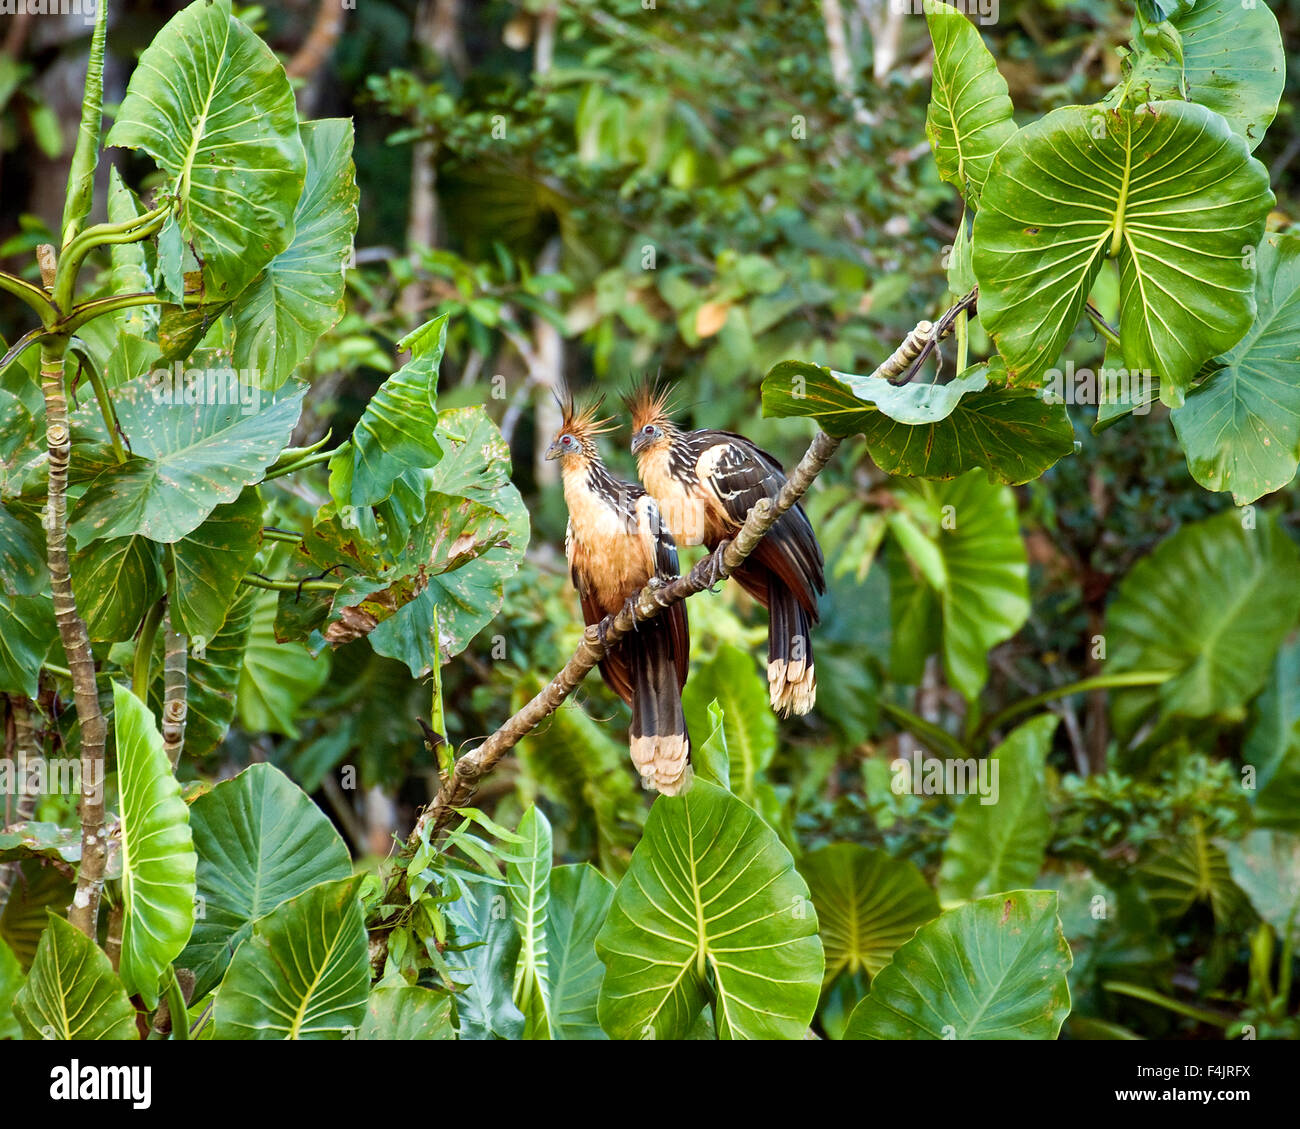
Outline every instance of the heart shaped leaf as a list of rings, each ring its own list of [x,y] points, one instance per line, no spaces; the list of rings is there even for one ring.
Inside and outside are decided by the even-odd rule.
[[[875,977],[867,997],[855,1008],[844,1037],[850,1039],[1055,1039],[1071,1005],[1066,975],[1073,961],[1058,915],[1056,891],[1020,890],[983,898],[947,912],[922,927],[913,939],[897,949],[890,964]]]
[[[722,789],[698,778],[684,797],[658,797],[595,944],[606,969],[598,1009],[601,1025],[612,1038],[681,1038],[687,1034],[706,1003],[711,1002],[719,1038],[802,1038],[815,1011],[824,969],[824,956],[807,887],[778,836],[745,803]]]
[[[1300,338],[1300,237],[1271,234],[1260,245],[1257,258],[1256,291],[1257,315],[1248,332],[1231,350],[1211,362],[1211,373],[1171,415],[1194,479],[1208,490],[1230,490],[1237,505],[1247,504],[1286,485],[1295,475],[1300,459],[1300,369],[1295,342]]]
[[[339,1039],[356,1033],[365,1018],[370,978],[365,927],[358,892],[362,876],[319,884],[285,902],[254,923],[251,935],[237,949],[218,991],[214,1015],[214,1036],[219,1039]]]
[[[597,1019],[598,998],[604,970],[596,951],[595,940],[614,896],[614,885],[589,863],[556,867],[551,870],[546,930],[550,992],[551,1036],[556,1039],[606,1039]]]
[[[1258,244],[1273,197],[1265,167],[1250,157],[1245,143],[1217,114],[1193,103],[1159,102],[1134,111],[1064,106],[1022,129],[998,151],[975,223],[974,268],[980,284],[980,316],[1017,384],[1039,384],[1070,338],[1105,258],[1116,257],[1120,265],[1122,355],[1125,368],[1157,376],[1165,402],[1177,407],[1204,361],[1234,345],[1249,328],[1255,312],[1252,249]]]
[[[305,386],[287,387],[272,395],[238,382],[234,369],[196,369],[194,382],[187,386],[169,379],[157,384],[149,374],[131,381],[114,391],[114,402],[121,427],[131,439],[132,456],[99,472],[72,511],[70,529],[80,546],[97,539],[142,534],[155,542],[174,543],[198,528],[219,504],[235,502],[246,485],[258,482],[286,445],[300,413]],[[88,422],[81,412],[77,422]]]
[[[170,177],[170,187],[179,197],[179,236],[201,257],[205,292],[209,298],[233,298],[292,239],[294,207],[303,189],[306,160],[299,134],[294,96],[282,65],[261,38],[243,21],[232,16],[230,0],[197,0],[175,16],[142,53],[105,145],[146,150]]]
[[[1103,101],[1116,105],[1124,95],[1141,100],[1188,99],[1220,114],[1254,151],[1274,118],[1285,86],[1286,63],[1278,21],[1267,4],[1225,0],[1199,0],[1181,5],[1181,9],[1167,18],[1180,39],[1182,59],[1163,57],[1139,39],[1135,40],[1136,53],[1129,76]]]
[[[286,901],[321,883],[349,877],[352,868],[348,851],[335,826],[291,780],[271,764],[255,764],[197,798],[191,806],[191,824],[198,858],[197,881],[200,911],[187,947],[179,963],[195,972],[194,999],[202,997],[220,980],[232,955],[251,931],[254,922]]]
[[[132,1040],[138,1038],[135,1010],[104,952],[77,929],[58,916],[50,915],[25,984],[14,999],[14,1012],[28,1038],[62,1040]]]
[[[979,364],[944,385],[913,382],[899,386],[882,377],[845,374],[802,362],[778,363],[762,383],[765,416],[811,416],[832,436],[864,435],[873,460],[887,473],[930,478],[952,478],[978,466],[993,480],[1017,485],[1030,480],[1073,451],[1073,432],[1063,403],[1048,403],[1033,389],[990,386],[990,366]]]
[[[926,120],[926,131],[941,178],[957,188],[972,204],[977,203],[995,153],[1016,130],[1007,84],[976,28],[961,11],[944,5],[928,5],[925,14],[934,46],[932,93]]]
[[[1153,709],[1166,717],[1200,718],[1236,712],[1265,685],[1276,650],[1300,616],[1300,588],[1293,580],[1300,566],[1300,553],[1270,515],[1228,511],[1203,521],[1184,525],[1129,571],[1107,611],[1106,636],[1110,651],[1105,671],[1170,671],[1171,678],[1158,688],[1131,688],[1112,694],[1112,716],[1118,733],[1129,736]]]
[[[945,846],[939,877],[940,896],[946,906],[1004,890],[1019,888],[1037,879],[1052,831],[1043,778],[1045,761],[1060,719],[1055,714],[1043,714],[1018,727],[980,764],[971,758],[969,784],[978,768],[993,786],[984,794],[970,788],[958,805],[952,829]]]
[[[262,373],[261,386],[278,389],[309,354],[321,336],[336,324],[343,314],[344,270],[349,260],[358,220],[358,197],[353,160],[353,124],[348,118],[301,122],[300,131],[306,154],[306,182],[294,214],[295,235],[287,248],[275,257],[256,280],[242,292],[232,308],[235,336],[234,360],[237,367]]]
[[[919,927],[939,914],[939,903],[926,879],[912,862],[891,857],[888,853],[849,843],[836,843],[809,853],[801,861],[799,869],[808,882],[826,954],[825,980],[828,985],[842,973],[855,974],[864,971],[872,977],[888,964],[895,950],[913,937]]]

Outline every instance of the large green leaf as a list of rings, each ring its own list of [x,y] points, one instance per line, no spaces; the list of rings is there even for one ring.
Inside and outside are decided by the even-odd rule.
[[[520,941],[510,912],[508,898],[497,886],[483,882],[466,883],[460,899],[449,908],[449,916],[456,920],[455,939],[460,951],[448,950],[446,954],[453,981],[460,989],[456,995],[459,1038],[472,1040],[517,1039],[522,1036],[526,1019],[512,999],[512,971],[520,951]]]
[[[132,638],[148,610],[162,595],[162,574],[159,564],[157,547],[142,536],[130,536],[92,542],[72,558],[71,570],[78,611],[85,620],[91,640],[114,642]]]
[[[895,952],[892,962],[874,978],[869,994],[852,1013],[845,1039],[1055,1039],[1071,1005],[1067,977],[1072,959],[1058,916],[1056,891],[1020,890],[984,898],[949,911],[924,926]]]
[[[725,747],[730,763],[730,788],[748,804],[754,806],[758,788],[776,752],[777,719],[768,706],[767,687],[752,655],[732,643],[723,643],[713,658],[694,671],[683,692],[683,706],[689,730],[702,740],[711,733],[708,708],[715,700],[722,709]]]
[[[124,906],[120,974],[128,992],[140,995],[148,1009],[156,1006],[161,974],[184,949],[194,924],[196,859],[189,822],[189,811],[171,769],[160,732],[148,708],[129,690],[114,682],[113,687],[116,754],[121,807],[122,887]]]
[[[1245,251],[1259,243],[1272,198],[1266,172],[1219,115],[1192,103],[1163,102],[1135,111],[1066,106],[1023,128],[998,151],[975,223],[974,268],[980,284],[980,316],[1017,383],[1037,383],[1056,361],[1074,329],[1105,258],[1117,256],[1120,268],[1122,358],[1127,369],[1157,376],[1164,401],[1177,407],[1204,361],[1234,345],[1250,326],[1255,310],[1253,267]]]
[[[911,568],[891,567],[891,615],[896,636],[906,625],[899,616],[916,606],[923,588],[940,607],[942,622],[942,656],[947,681],[970,701],[977,697],[987,678],[987,652],[1015,634],[1029,616],[1028,559],[1019,533],[1015,497],[1008,487],[994,485],[976,471],[945,483],[909,482],[899,495],[903,507],[890,518],[893,537],[907,555]]]
[[[1295,475],[1300,458],[1300,364],[1295,343],[1300,337],[1300,237],[1269,234],[1259,246],[1255,289],[1258,314],[1248,332],[1231,350],[1212,361],[1210,373],[1171,415],[1194,479],[1208,490],[1230,490],[1237,505],[1248,503],[1287,484]]]
[[[110,276],[111,294],[153,292],[153,280],[148,270],[144,245],[138,241],[112,244],[109,249],[111,267]],[[116,224],[128,222],[143,215],[144,211],[134,193],[124,183],[116,166],[110,166],[106,207],[109,223]],[[151,306],[129,307],[105,318],[120,340],[133,340],[137,342],[158,322],[158,310]]]
[[[604,970],[596,951],[596,937],[614,897],[614,885],[589,863],[555,867],[550,873],[549,903],[546,918],[546,935],[549,973],[551,1034],[554,1039],[602,1039],[606,1037],[597,1019],[599,992]]]
[[[808,882],[826,955],[825,981],[829,984],[842,973],[875,975],[888,964],[898,946],[911,939],[919,927],[939,914],[939,903],[924,876],[912,863],[854,843],[836,843],[804,855],[798,868]]]
[[[409,613],[413,625],[426,621],[428,609],[436,606],[438,614],[439,650],[445,660],[455,656],[494,618],[504,602],[504,582],[517,572],[530,537],[530,517],[517,488],[511,480],[510,450],[495,422],[479,407],[443,411],[439,416],[437,437],[444,455],[428,476],[429,488],[450,495],[461,495],[498,512],[504,520],[503,534],[486,527],[475,536],[484,549],[453,571],[429,577],[429,585]],[[394,617],[370,635],[375,651],[406,662],[413,671],[428,658],[426,636],[405,629],[402,617]]]
[[[1242,757],[1256,772],[1253,797],[1256,821],[1263,826],[1300,832],[1300,639],[1285,644],[1277,655],[1268,684],[1254,702],[1254,721],[1243,742]]]
[[[362,1040],[406,1041],[416,1040],[450,1040],[456,1038],[451,1016],[452,995],[417,986],[402,985],[376,988],[369,993],[365,1017],[357,1037]]]
[[[306,153],[306,182],[295,212],[293,241],[238,298],[232,310],[235,334],[234,365],[260,372],[263,387],[279,388],[309,354],[322,334],[335,325],[343,314],[344,270],[349,259],[358,218],[358,192],[352,158],[353,127],[350,119],[338,118],[300,123],[300,130]]]
[[[1181,42],[1181,63],[1175,58],[1162,58],[1137,38],[1131,74],[1104,101],[1113,105],[1127,89],[1132,100],[1190,99],[1222,115],[1253,151],[1275,116],[1284,87],[1286,64],[1278,21],[1266,3],[1237,0],[1198,0],[1168,17]]]
[[[328,679],[330,666],[329,655],[312,656],[299,642],[277,642],[275,632],[277,597],[275,593],[263,591],[257,596],[250,633],[244,650],[238,685],[237,710],[243,727],[254,732],[273,732],[292,737],[299,736],[295,718],[298,710]]]
[[[0,939],[0,1041],[22,1038],[22,1029],[14,1009],[14,999],[25,979],[26,974],[13,952],[4,941]]]
[[[20,468],[31,459],[38,449],[35,422],[20,399],[9,391],[0,388],[0,592],[6,596],[39,594],[49,581],[45,562],[45,541],[38,514],[32,508],[11,500],[21,492],[24,475]]]
[[[778,417],[811,416],[832,436],[864,435],[873,460],[888,473],[939,479],[954,477],[979,466],[994,480],[1017,485],[1035,478],[1074,449],[1073,431],[1063,403],[1049,403],[1034,389],[990,385],[990,365],[978,365],[944,385],[914,382],[896,386],[885,378],[840,373],[812,364],[790,361],[776,365],[763,381],[763,414]]]
[[[989,778],[994,787],[988,796],[971,792],[960,802],[944,852],[939,877],[940,896],[946,906],[997,892],[1024,887],[1037,879],[1051,834],[1051,823],[1044,790],[1044,765],[1060,718],[1049,712],[1020,725],[987,758]]]
[[[1179,919],[1197,902],[1208,904],[1221,927],[1243,926],[1248,916],[1245,896],[1234,880],[1227,857],[1222,849],[1211,842],[1198,822],[1187,832],[1158,842],[1152,853],[1136,871],[1136,878],[1148,895],[1153,908],[1162,918]]]
[[[1115,673],[1137,670],[1169,671],[1173,676],[1159,687],[1126,689],[1111,696],[1112,715],[1119,733],[1129,736],[1154,708],[1167,717],[1239,716],[1246,702],[1264,685],[1276,650],[1300,616],[1300,589],[1294,579],[1300,566],[1300,553],[1269,514],[1250,511],[1227,511],[1203,521],[1183,526],[1130,569],[1107,612],[1106,637],[1110,651],[1106,671]]]
[[[220,985],[214,1013],[215,1037],[242,1039],[338,1039],[358,1031],[365,1017],[370,977],[366,933],[358,892],[361,876],[318,884],[286,901],[254,923],[251,935],[239,946]]]
[[[273,394],[242,385],[242,393],[227,394],[232,389],[221,369],[198,369],[198,402],[189,401],[184,387],[173,396],[171,378],[158,385],[147,375],[123,385],[113,394],[119,422],[131,441],[132,453],[124,463],[110,466],[98,474],[73,509],[69,528],[80,546],[96,539],[140,534],[163,543],[176,542],[199,527],[218,505],[236,501],[245,486],[258,482],[286,445],[299,415],[305,387],[290,387]],[[77,422],[88,421],[82,408]]]
[[[45,563],[44,533],[40,526],[37,515],[21,504],[0,500],[0,591],[5,597],[38,595],[48,582],[48,573]],[[8,406],[17,406],[17,400],[11,397],[6,402],[0,396],[0,412]]]
[[[170,188],[180,197],[179,234],[201,260],[207,298],[233,298],[292,239],[294,207],[303,189],[306,160],[299,134],[294,97],[284,70],[274,54],[247,24],[232,16],[229,0],[195,0],[165,26],[141,55],[105,145],[144,149],[170,177]]]
[[[135,1010],[104,952],[76,928],[51,914],[26,981],[14,1000],[14,1011],[28,1038],[55,1040],[130,1040],[138,1038]]]
[[[241,579],[252,565],[262,541],[262,504],[256,488],[246,487],[234,502],[216,507],[199,527],[168,548],[172,571],[169,608],[176,631],[196,639],[210,640],[216,637],[239,590]]]
[[[995,153],[1016,130],[1007,84],[974,24],[955,8],[932,4],[925,13],[934,46],[932,93],[926,120],[926,131],[941,178],[953,185],[973,203],[977,203]]]
[[[370,400],[351,437],[353,455],[350,503],[354,506],[374,505],[391,495],[395,479],[406,471],[433,467],[443,453],[435,432],[437,422],[436,395],[438,372],[446,342],[447,315],[443,315],[412,332],[399,343],[399,348],[411,350],[411,361],[387,379]]]
[[[515,968],[513,999],[525,1016],[524,1038],[550,1039],[550,990],[546,924],[549,900],[551,866],[553,849],[550,824],[537,807],[531,805],[521,819],[517,832],[523,841],[516,845],[507,868],[508,889],[514,921],[520,938],[520,952]]]
[[[336,828],[306,795],[275,766],[257,763],[193,801],[190,817],[197,857],[198,914],[190,941],[178,963],[195,972],[194,999],[203,996],[220,980],[233,953],[250,933],[254,922],[286,901],[323,882],[347,878],[351,873],[350,855]]]
[[[1254,830],[1238,842],[1227,843],[1225,850],[1234,883],[1246,893],[1259,916],[1276,930],[1279,937],[1285,939],[1289,929],[1296,941],[1300,939],[1300,874],[1300,836],[1273,831]]]
[[[606,970],[598,1007],[601,1026],[614,1038],[683,1038],[707,1002],[712,1002],[719,1038],[802,1038],[815,1011],[824,969],[824,957],[808,889],[776,834],[746,804],[722,789],[698,778],[685,796],[657,799],[595,945]]]
[[[52,648],[58,640],[58,631],[51,600],[45,596],[6,596],[0,603],[0,691],[35,698],[38,692],[39,672]]]

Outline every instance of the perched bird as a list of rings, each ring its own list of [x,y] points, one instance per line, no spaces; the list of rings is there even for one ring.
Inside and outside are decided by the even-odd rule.
[[[736,534],[755,502],[764,497],[775,499],[787,479],[779,462],[742,435],[716,430],[682,431],[670,419],[668,392],[642,380],[623,399],[634,421],[631,445],[643,484],[658,503],[668,527],[681,545],[705,544],[711,551]],[[818,621],[817,597],[825,591],[823,556],[810,522],[801,507],[796,506],[784,513],[734,575],[743,588],[769,610],[768,682],[771,707],[783,716],[808,713],[815,703],[816,687],[810,629]]]
[[[579,594],[586,625],[599,624],[605,616],[619,613],[653,577],[664,582],[679,575],[676,543],[660,519],[657,504],[641,487],[611,476],[600,458],[595,436],[609,429],[607,421],[596,420],[599,402],[579,413],[566,393],[561,427],[544,457],[559,460],[569,518],[566,536],[566,553],[572,580]],[[598,665],[606,684],[631,706],[630,753],[644,785],[675,796],[687,783],[690,745],[680,697],[689,668],[689,631],[685,604],[680,601],[620,640]]]

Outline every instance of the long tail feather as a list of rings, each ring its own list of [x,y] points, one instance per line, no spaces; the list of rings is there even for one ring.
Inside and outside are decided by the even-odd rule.
[[[774,576],[769,586],[769,644],[768,677],[771,708],[782,716],[807,714],[814,707],[816,696],[816,682],[811,637],[812,618],[788,587]]]
[[[667,795],[676,795],[688,785],[690,778],[690,742],[683,712],[671,633],[667,624],[657,620],[640,626],[638,633],[623,639],[633,676],[632,723],[629,731],[631,756],[644,785]]]

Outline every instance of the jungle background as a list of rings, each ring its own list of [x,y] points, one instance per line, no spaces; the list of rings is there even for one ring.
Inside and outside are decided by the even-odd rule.
[[[446,738],[458,750],[490,733],[561,667],[582,628],[563,558],[564,504],[552,465],[540,457],[558,422],[552,388],[616,394],[639,374],[660,374],[677,388],[684,423],[742,431],[791,465],[813,432],[806,422],[762,418],[758,386],[772,364],[794,356],[850,372],[869,372],[916,323],[951,304],[946,271],[962,203],[938,178],[924,131],[932,49],[924,20],[877,0],[665,0],[649,11],[637,0],[360,1],[351,9],[325,1],[236,8],[285,59],[304,117],[353,117],[361,214],[344,315],[305,365],[311,387],[294,444],[344,438],[391,367],[399,338],[438,313],[450,314],[438,409],[484,404],[505,435],[531,522],[530,544],[498,616],[441,672]],[[1172,612],[1225,600],[1212,569],[1183,567],[1179,553],[1230,554],[1220,533],[1240,521],[1231,496],[1196,484],[1162,405],[1094,435],[1088,410],[1075,415],[1077,451],[1026,487],[922,483],[883,474],[853,440],[814,487],[807,506],[823,542],[830,585],[816,635],[819,703],[810,717],[780,721],[767,711],[760,672],[767,621],[734,585],[691,602],[693,665],[687,717],[702,732],[714,697],[728,710],[731,759],[745,763],[747,794],[801,861],[832,842],[883,849],[936,880],[958,808],[952,797],[895,794],[890,764],[925,744],[915,719],[960,738],[1016,703],[1103,672],[1117,640],[1110,614],[1125,583]],[[1300,1036],[1289,980],[1219,850],[1265,828],[1300,831],[1300,650],[1293,619],[1283,642],[1248,634],[1236,644],[1267,652],[1206,659],[1265,672],[1213,715],[1132,724],[1131,690],[1049,700],[1062,721],[1049,738],[1043,794],[1051,823],[1039,884],[1063,889],[1062,916],[1075,953],[1068,1035],[1205,1036],[1249,1024],[1259,1036]],[[254,621],[230,734],[181,776],[219,780],[256,761],[280,766],[333,818],[357,859],[387,856],[437,788],[437,766],[415,720],[430,715],[430,685],[360,641],[311,657],[300,644],[276,645],[269,614]],[[625,868],[648,807],[626,756],[624,707],[593,678],[485,782],[474,802],[508,827],[535,801],[554,826],[557,860],[596,862],[614,878]],[[81,20],[15,16],[0,26],[0,259],[32,278],[33,249],[57,231],[90,30]],[[1117,82],[1133,9],[1113,0],[1005,3],[984,31],[1019,112],[1097,100]],[[989,571],[950,552],[919,514],[962,488],[968,504],[998,513],[1007,566]],[[1269,168],[1277,201],[1270,231],[1294,227],[1300,145],[1294,54],[1279,115],[1255,155]],[[133,3],[112,12],[105,106],[121,98],[133,55],[181,5]],[[819,1028],[836,1033],[874,970],[855,960],[829,971]],[[1119,928],[1097,920],[1068,890],[1087,871],[1131,901]],[[986,655],[975,707],[940,657],[945,646]],[[1254,504],[1300,541],[1296,482]],[[1101,364],[1106,341],[1082,328],[1062,355],[1080,368]],[[1273,4],[1289,50],[1300,31],[1300,1]],[[610,463],[634,478],[623,432],[605,445]],[[42,818],[70,820],[72,799],[45,798]],[[285,507],[321,505],[326,494],[298,485]],[[939,581],[916,577],[926,555],[948,556]],[[0,335],[12,341],[22,319],[7,306]]]

